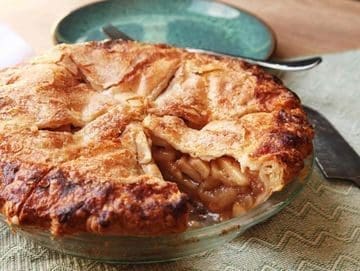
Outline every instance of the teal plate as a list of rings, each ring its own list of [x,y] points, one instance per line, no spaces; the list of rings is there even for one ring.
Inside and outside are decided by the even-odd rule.
[[[109,0],[90,4],[75,10],[60,20],[54,30],[53,36],[56,43],[75,43],[93,40],[102,40],[107,38],[101,31],[101,27],[111,23],[130,36],[139,41],[162,43],[166,43],[181,47],[189,47],[198,48],[262,59],[267,59],[272,53],[275,47],[275,40],[274,35],[270,28],[259,19],[249,13],[219,2],[200,0],[136,0],[132,1],[122,0]]]

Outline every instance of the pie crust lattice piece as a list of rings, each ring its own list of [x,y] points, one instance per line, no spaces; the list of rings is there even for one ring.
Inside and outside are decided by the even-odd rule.
[[[304,160],[312,151],[313,131],[300,104],[300,100],[277,79],[257,67],[238,60],[191,53],[174,47],[119,41],[107,41],[70,45],[59,45],[46,54],[19,66],[0,71],[0,211],[11,224],[30,225],[48,229],[55,235],[83,232],[106,233],[125,235],[154,235],[185,231],[188,224],[189,200],[201,202],[208,210],[226,218],[241,214],[263,202],[274,192],[282,189],[304,166]]]

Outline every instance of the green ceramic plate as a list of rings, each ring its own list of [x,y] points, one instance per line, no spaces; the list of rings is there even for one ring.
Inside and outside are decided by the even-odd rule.
[[[246,12],[219,2],[200,0],[135,0],[131,1],[125,0],[110,0],[90,4],[73,11],[59,21],[54,30],[54,42],[74,43],[92,40],[102,40],[107,38],[101,31],[101,27],[109,23],[114,25],[130,36],[141,41],[167,43],[183,47],[189,47],[205,49],[263,59],[268,58],[273,52],[275,45],[274,33],[261,20]]]

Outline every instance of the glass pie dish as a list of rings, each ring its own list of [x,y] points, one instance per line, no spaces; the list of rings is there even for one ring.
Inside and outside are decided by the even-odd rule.
[[[190,229],[182,233],[163,236],[153,237],[114,236],[108,235],[97,235],[88,233],[55,237],[47,231],[32,227],[13,227],[14,231],[28,239],[33,241],[40,245],[63,253],[105,262],[114,263],[145,263],[171,261],[203,252],[212,249],[232,240],[243,233],[249,228],[263,221],[276,214],[292,201],[299,192],[300,192],[311,175],[313,167],[314,156],[310,155],[305,161],[305,165],[303,169],[297,177],[284,187],[282,191],[276,192],[266,201],[243,215],[221,222],[199,228]],[[6,223],[4,217],[0,215],[0,222]]]

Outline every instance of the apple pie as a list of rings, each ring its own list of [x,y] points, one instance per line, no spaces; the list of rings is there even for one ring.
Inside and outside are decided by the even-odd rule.
[[[58,45],[46,54],[21,65],[0,71],[0,212],[11,225],[38,227],[57,235],[85,232],[104,234],[151,236],[185,231],[189,226],[189,215],[195,203],[222,220],[237,216],[264,202],[275,192],[280,190],[300,172],[306,158],[312,151],[313,131],[301,106],[299,98],[282,84],[280,80],[266,73],[258,67],[232,58],[224,58],[192,53],[169,46],[120,41],[105,41],[70,45]]]

